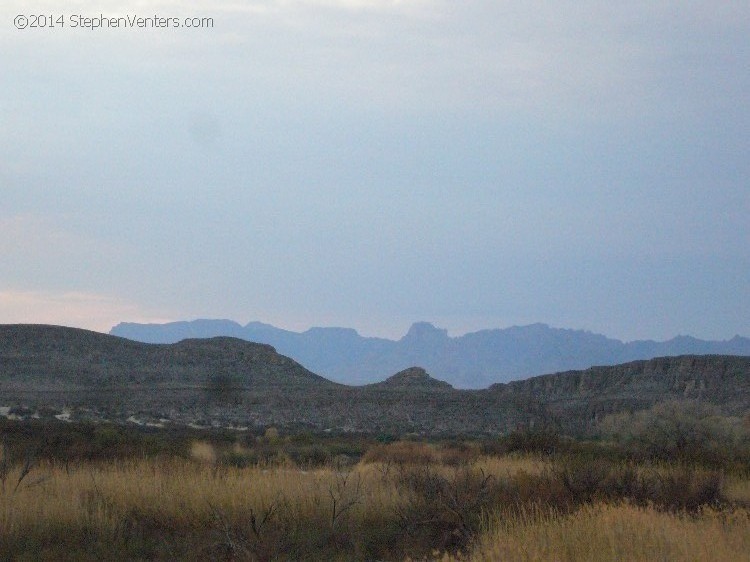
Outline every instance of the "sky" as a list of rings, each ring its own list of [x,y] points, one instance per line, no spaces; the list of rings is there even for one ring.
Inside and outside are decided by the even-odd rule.
[[[120,321],[151,322],[205,318],[261,321],[297,331],[313,326],[348,326],[365,334],[400,338],[413,321],[430,321],[456,335],[480,329],[544,322],[557,327],[584,329],[623,339],[667,339],[682,333],[716,340],[750,332],[750,3],[733,1],[525,2],[454,0],[88,1],[5,0],[0,8],[0,323],[50,323],[107,331]],[[90,28],[100,18],[151,18],[146,27]],[[212,25],[184,28],[185,18],[210,18]],[[154,27],[154,18],[169,18],[170,27]]]

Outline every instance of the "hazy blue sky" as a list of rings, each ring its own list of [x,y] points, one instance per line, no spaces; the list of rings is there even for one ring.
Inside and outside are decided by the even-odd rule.
[[[536,322],[595,331],[624,339],[663,339],[679,334],[724,339],[750,330],[750,3],[730,1],[528,2],[429,0],[203,1],[5,1],[0,10],[0,322],[54,322],[106,331],[118,321],[160,321],[204,317],[264,321],[295,330],[317,325],[349,325],[368,335],[400,336],[414,320],[430,320],[454,333]],[[74,16],[212,17],[210,29],[72,29]],[[64,16],[65,27],[17,30],[13,20],[17,14]]]

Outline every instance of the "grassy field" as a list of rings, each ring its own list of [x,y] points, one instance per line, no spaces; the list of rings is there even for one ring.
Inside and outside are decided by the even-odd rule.
[[[506,516],[495,514],[490,518],[477,544],[467,557],[444,556],[441,560],[465,560],[494,562],[499,560],[607,561],[623,560],[648,562],[658,560],[701,561],[738,561],[750,559],[750,513],[745,509],[705,509],[693,514],[666,512],[650,507],[641,507],[628,504],[595,503],[586,505],[569,514],[562,515],[552,510],[533,509],[525,513]]]
[[[0,560],[652,560],[750,560],[750,480],[747,469],[733,460],[725,465],[634,459],[603,444],[549,444],[549,436],[515,435],[504,440],[427,442],[397,441],[360,436],[284,436],[271,429],[262,435],[198,432],[140,434],[123,428],[74,427],[66,424],[39,426],[6,423],[0,429],[3,442],[0,463]]]

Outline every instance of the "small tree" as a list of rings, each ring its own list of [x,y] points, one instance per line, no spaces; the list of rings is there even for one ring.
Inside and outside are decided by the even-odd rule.
[[[743,429],[739,419],[724,416],[713,406],[691,401],[670,401],[656,404],[649,409],[631,413],[621,413],[606,417],[601,423],[599,428],[602,434],[620,441],[629,446],[637,453],[653,458],[707,463],[712,464],[732,460],[746,438],[748,431]]]

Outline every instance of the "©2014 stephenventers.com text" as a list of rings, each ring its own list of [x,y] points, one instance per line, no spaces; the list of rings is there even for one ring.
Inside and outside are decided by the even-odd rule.
[[[14,25],[18,30],[31,29],[62,29],[66,28],[75,29],[103,30],[110,29],[149,29],[214,28],[214,19],[210,17],[164,17],[157,15],[146,17],[136,15],[108,16],[101,14],[94,16],[86,16],[79,14],[62,15],[58,14],[19,14],[14,19]]]

